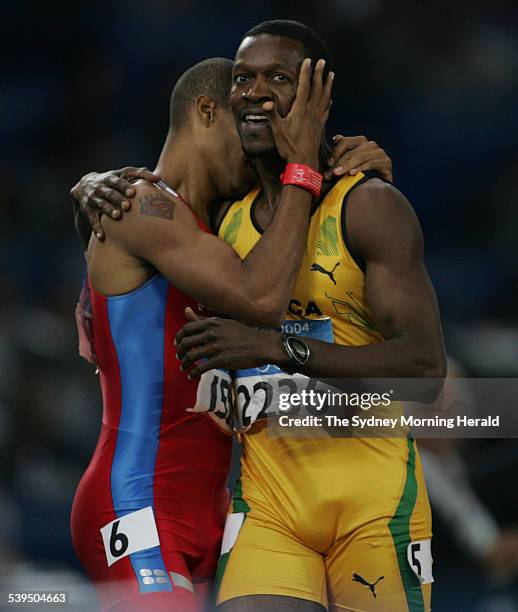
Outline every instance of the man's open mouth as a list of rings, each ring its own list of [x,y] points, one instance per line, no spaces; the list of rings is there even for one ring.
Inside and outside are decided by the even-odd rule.
[[[260,125],[269,123],[269,117],[263,112],[258,111],[256,112],[246,112],[242,113],[242,120],[245,124],[252,125]]]

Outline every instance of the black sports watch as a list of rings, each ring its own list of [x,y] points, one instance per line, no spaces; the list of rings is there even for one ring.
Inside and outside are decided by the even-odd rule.
[[[283,347],[289,358],[292,365],[291,370],[296,372],[300,367],[305,365],[308,361],[310,356],[310,350],[307,344],[299,336],[295,336],[284,333],[281,334]]]

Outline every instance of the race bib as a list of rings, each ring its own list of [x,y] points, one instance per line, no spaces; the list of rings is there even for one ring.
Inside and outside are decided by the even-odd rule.
[[[433,561],[431,551],[431,539],[416,541],[410,543],[407,548],[407,559],[409,564],[416,575],[418,577],[421,584],[426,584],[433,583],[432,567]]]
[[[290,408],[285,399],[288,395],[296,392],[302,388],[309,390],[311,386],[315,387],[318,382],[300,374],[289,375],[276,365],[265,365],[255,368],[235,371],[234,385],[235,393],[235,428],[241,431],[246,431],[257,420],[281,413]],[[319,319],[286,320],[282,326],[283,332],[304,337],[310,337],[333,344],[334,339],[331,319],[327,317]]]
[[[231,551],[236,541],[245,518],[245,513],[242,512],[238,513],[232,513],[228,515],[226,519],[223,537],[221,547],[221,555],[225,554]]]
[[[232,432],[233,415],[234,411],[233,407],[232,386],[233,382],[230,374],[227,370],[215,369],[202,374],[198,384],[196,402],[194,407],[186,409],[190,412],[206,412],[216,423],[221,429],[227,432]]]
[[[112,565],[119,560],[135,552],[159,546],[160,544],[152,507],[148,507],[131,513],[112,521],[100,529],[104,545],[108,567]]]

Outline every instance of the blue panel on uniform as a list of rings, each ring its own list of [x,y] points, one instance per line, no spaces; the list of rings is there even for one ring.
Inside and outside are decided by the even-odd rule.
[[[140,288],[129,294],[108,298],[108,318],[119,365],[121,388],[121,414],[111,474],[111,486],[114,510],[118,517],[150,505],[154,509],[154,471],[159,442],[163,397],[164,357],[164,330],[168,284],[164,277],[157,275]],[[139,571],[151,569],[163,572],[165,568],[160,549],[157,547],[131,554],[130,558],[142,592],[172,590],[170,579],[157,581],[153,576],[142,576]]]
[[[146,550],[137,552],[130,555],[131,562],[138,579],[140,592],[145,593],[164,591],[173,591],[173,586],[165,566],[159,546]]]

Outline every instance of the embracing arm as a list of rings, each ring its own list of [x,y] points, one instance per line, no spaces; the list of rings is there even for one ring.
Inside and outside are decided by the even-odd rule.
[[[125,250],[134,256],[148,262],[180,290],[215,311],[245,321],[251,321],[268,326],[278,326],[283,318],[299,268],[302,256],[311,200],[310,193],[293,186],[283,186],[280,202],[271,225],[245,259],[241,259],[232,248],[216,236],[201,230],[192,213],[186,205],[173,199],[149,185],[136,183],[137,190],[136,203],[121,223],[106,219],[107,236],[122,243]]]
[[[436,297],[423,263],[423,242],[420,228],[412,208],[398,190],[374,178],[358,188],[351,195],[346,210],[350,242],[354,251],[362,257],[366,266],[366,298],[377,326],[384,339],[381,343],[358,346],[345,346],[304,338],[311,351],[310,360],[299,372],[312,377],[362,378],[391,377],[417,377],[440,378],[444,376],[445,362],[443,342]],[[193,375],[198,375],[206,366],[251,367],[265,363],[275,363],[284,368],[292,366],[282,346],[280,335],[274,332],[249,329],[227,322],[207,319],[185,325],[179,339],[183,368],[189,368],[194,361],[207,353],[207,349],[193,349],[206,341],[202,327],[210,329],[210,344],[214,357],[194,368]]]
[[[122,219],[125,212],[131,209],[131,199],[135,194],[135,190],[131,182],[139,178],[152,182],[160,181],[160,176],[146,168],[126,167],[121,169],[108,171],[103,173],[91,172],[83,176],[69,192],[74,201],[74,214],[76,230],[83,243],[89,239],[91,230],[102,241],[105,236],[100,217],[101,213],[116,220]],[[354,175],[358,172],[376,171],[388,182],[392,182],[392,160],[376,142],[367,140],[366,136],[353,136],[347,137],[339,134],[333,137],[333,150],[328,162],[329,169],[324,173],[324,180],[328,181],[347,174]],[[213,229],[218,226],[226,211],[225,205],[216,210],[212,207],[211,216],[215,222]]]
[[[135,258],[148,262],[180,290],[215,311],[245,321],[251,321],[268,326],[277,326],[282,321],[302,256],[311,199],[310,193],[293,186],[283,186],[281,200],[272,223],[261,239],[243,261],[226,242],[211,234],[201,230],[192,212],[185,204],[144,182],[134,184],[137,192],[132,210],[125,215],[122,223],[106,218],[105,227],[108,239]]]

